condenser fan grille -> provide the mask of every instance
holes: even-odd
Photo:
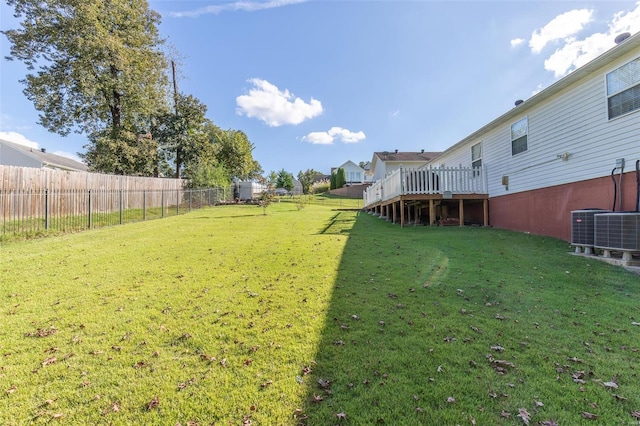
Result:
[[[606,213],[595,215],[594,242],[595,247],[606,249],[633,251],[640,251],[640,213],[624,213]]]

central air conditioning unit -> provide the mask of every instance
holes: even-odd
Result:
[[[576,253],[580,253],[581,247],[585,248],[585,254],[592,254],[592,249],[594,246],[594,218],[596,214],[606,213],[610,211],[607,210],[594,208],[578,210],[571,212],[571,244],[576,246]]]
[[[640,252],[640,212],[619,212],[617,213],[604,213],[595,215],[594,242],[595,247],[607,250],[623,251],[623,260],[631,260],[631,252]]]

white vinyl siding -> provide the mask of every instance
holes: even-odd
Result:
[[[607,85],[608,109],[609,119],[611,119],[635,110],[640,109],[640,57],[607,74],[606,79]]]
[[[510,141],[512,118],[496,124],[493,128],[452,149],[437,159],[437,163],[467,167],[472,165],[471,147],[482,139],[482,164],[486,168],[489,193],[491,197],[538,189],[606,176],[610,174],[617,158],[626,158],[628,163],[640,158],[639,128],[636,114],[627,114],[612,120],[608,119],[606,88],[603,82],[605,75],[638,56],[637,49],[634,55],[628,55],[598,72],[591,73],[575,84],[555,94],[536,106],[528,107],[526,103],[518,107],[528,117],[528,155],[512,155],[511,146],[505,141]],[[508,190],[501,184],[503,175],[509,176]],[[566,162],[557,157],[569,152],[569,158]]]

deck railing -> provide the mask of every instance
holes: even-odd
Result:
[[[363,192],[364,207],[380,202],[386,201],[401,195],[420,194],[487,194],[486,168],[482,167],[437,168],[429,167],[427,168],[400,168],[394,171],[384,178],[374,183]]]

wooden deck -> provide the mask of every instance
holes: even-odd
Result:
[[[432,168],[410,169],[402,168],[370,186],[363,194],[364,205],[362,209],[399,225],[456,225],[460,226],[471,225],[488,226],[489,222],[487,185],[486,180],[486,171],[482,168],[461,168]]]

